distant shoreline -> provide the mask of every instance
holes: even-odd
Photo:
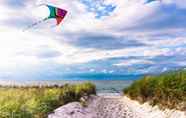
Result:
[[[13,85],[18,86],[34,86],[32,85],[41,86],[46,86],[44,85],[48,86],[59,85],[59,86],[67,84],[77,84],[86,82],[90,82],[95,84],[96,85],[96,89],[97,93],[117,93],[117,94],[122,92],[123,88],[125,88],[132,84],[134,80],[126,80],[128,79],[124,80],[124,79],[122,80],[37,80],[39,81],[33,80],[27,81],[23,81],[7,80],[9,81],[4,80],[0,80],[0,85],[6,85],[10,86],[8,85],[15,86]]]

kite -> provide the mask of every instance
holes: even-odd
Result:
[[[160,2],[163,0],[148,0],[144,3],[146,4],[157,1],[161,1]]]
[[[25,30],[30,28],[34,26],[39,24],[40,23],[49,19],[53,19],[52,18],[56,19],[56,23],[57,21],[56,25],[59,25],[65,17],[67,13],[67,11],[63,9],[55,7],[50,5],[45,5],[45,4],[43,5],[47,6],[50,12],[49,16],[31,25],[25,29]]]
[[[57,25],[59,25],[62,21],[66,15],[67,13],[67,11],[63,9],[51,6],[52,5],[47,5],[47,7],[48,7],[50,11],[50,15],[46,18],[46,20],[51,18],[55,18],[57,22]]]

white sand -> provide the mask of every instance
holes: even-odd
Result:
[[[168,109],[164,110],[160,110],[157,106],[153,107],[147,103],[143,104],[140,104],[136,101],[128,99],[130,98],[124,97],[122,99],[123,103],[127,104],[127,105],[132,111],[134,113],[138,116],[141,116],[143,118],[186,118],[186,111],[184,112],[183,112],[176,110],[170,110]]]
[[[50,114],[48,118],[186,118],[186,113],[180,111],[170,110],[161,111],[158,107],[152,107],[149,105],[147,103],[142,105],[135,101],[129,99],[129,98],[121,96],[112,96],[106,95],[108,96],[102,95],[100,96],[92,96],[87,102],[88,107],[83,107],[80,103],[76,102],[70,103],[59,108],[55,110],[53,114]]]

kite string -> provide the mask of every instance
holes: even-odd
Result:
[[[23,32],[39,24],[47,20],[49,18],[47,17],[34,23],[30,25],[26,28],[23,30]]]

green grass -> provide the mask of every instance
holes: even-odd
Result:
[[[36,86],[28,87],[17,87],[13,86],[13,87],[8,86],[4,87],[0,86],[0,118],[47,118],[47,115],[53,111],[55,109],[67,103],[74,101],[79,101],[81,97],[85,95],[89,96],[91,94],[96,94],[95,85],[94,85],[90,83],[85,83],[81,84],[74,85],[54,86],[47,87],[47,86],[40,87]]]
[[[165,73],[160,74],[162,75],[152,76],[146,76],[139,80],[136,80],[132,85],[127,88],[126,88],[123,90],[124,94],[128,96],[132,99],[137,100],[143,103],[144,102],[148,101],[149,102],[153,105],[157,105],[161,107],[159,108],[168,108],[172,109],[174,108],[180,110],[186,110],[186,70],[180,70],[178,71],[173,71]]]

